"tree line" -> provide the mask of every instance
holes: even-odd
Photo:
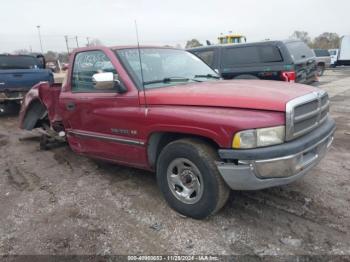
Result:
[[[46,60],[49,61],[53,61],[58,60],[63,63],[68,63],[69,61],[69,56],[68,52],[58,52],[50,50],[43,54]],[[100,40],[95,38],[95,39],[90,40],[85,46],[87,47],[94,46],[103,45],[103,44]],[[32,54],[34,53],[27,49],[18,49],[13,52],[14,54],[27,55]]]
[[[340,38],[338,34],[337,33],[329,32],[325,32],[314,38],[311,37],[308,32],[304,31],[294,31],[292,35],[288,38],[293,39],[297,39],[302,41],[306,43],[310,48],[315,49],[332,49],[339,48],[340,42]],[[204,45],[198,40],[196,39],[192,39],[187,41],[185,47],[188,48],[192,48],[202,46]]]
[[[293,39],[297,39],[302,41],[306,43],[310,48],[317,49],[334,49],[339,48],[340,42],[340,38],[338,34],[337,33],[329,32],[325,32],[314,38],[311,38],[308,32],[304,31],[294,31],[290,38]]]
[[[288,38],[293,39],[297,39],[302,41],[306,43],[310,48],[315,49],[330,49],[339,48],[340,42],[340,38],[337,33],[329,32],[325,32],[314,38],[311,37],[308,32],[304,31],[296,31]],[[69,58],[68,52],[56,52],[51,50],[44,53],[46,60],[50,61],[55,60],[59,60],[62,62],[68,62]],[[194,38],[186,42],[185,48],[191,48],[198,47],[203,45],[200,41]],[[91,46],[102,45],[102,42],[98,39],[93,39],[85,46]],[[30,54],[31,52],[27,49],[21,49],[14,51],[14,54]],[[182,48],[179,44],[175,48]]]

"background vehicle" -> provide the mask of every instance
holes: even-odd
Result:
[[[249,43],[245,44],[225,45],[208,46],[190,49],[188,50],[199,57],[215,70],[219,72],[224,79],[253,79],[276,80],[303,83],[311,83],[317,80],[315,55],[307,45],[300,41],[267,41],[265,42]]]
[[[231,34],[225,35],[220,35],[218,38],[218,43],[221,44],[230,44],[243,43],[247,41],[245,36],[241,34],[232,34],[232,32],[229,33]]]
[[[339,49],[330,49],[328,50],[331,58],[331,67],[335,67],[338,59]]]
[[[53,81],[53,76],[50,70],[45,70],[45,63],[42,56],[22,55],[12,55],[6,54],[4,55],[0,55],[0,106],[5,107],[10,106],[14,104],[19,104],[22,99],[27,91],[34,85],[41,81],[49,81],[51,84]]]
[[[215,213],[224,205],[228,198],[230,190],[255,190],[289,183],[301,177],[321,160],[331,143],[335,127],[334,121],[328,116],[329,102],[327,93],[309,86],[271,81],[220,81],[218,75],[197,57],[183,50],[151,47],[144,48],[126,47],[114,48],[92,47],[76,50],[71,57],[67,81],[63,86],[43,82],[34,86],[26,96],[20,113],[20,125],[23,129],[30,130],[36,127],[43,127],[48,137],[55,132],[61,137],[65,136],[72,150],[80,154],[138,168],[155,171],[160,189],[169,205],[181,214],[200,219]]]
[[[60,62],[57,58],[56,60],[46,60],[46,68],[50,69],[53,73],[60,73],[62,71],[62,67]]]
[[[337,65],[350,65],[350,35],[346,35],[348,36],[343,36],[341,39],[340,49],[339,50],[339,54],[338,58]]]
[[[324,73],[325,69],[330,67],[331,63],[331,57],[329,51],[325,49],[313,49],[314,52],[316,57],[317,70],[318,76],[322,76]]]

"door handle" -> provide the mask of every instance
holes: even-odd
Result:
[[[76,107],[76,106],[74,102],[70,102],[66,103],[66,109],[69,111],[74,111]]]

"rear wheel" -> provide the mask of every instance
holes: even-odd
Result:
[[[157,179],[160,189],[169,205],[175,210],[183,215],[198,219],[202,219],[220,210],[224,205],[228,198],[230,190],[225,183],[220,175],[215,162],[218,158],[217,154],[211,146],[197,139],[181,139],[167,145],[162,151],[158,159],[157,166]]]
[[[325,69],[325,65],[321,64],[318,64],[317,67],[317,74],[318,76],[322,76],[324,73]]]

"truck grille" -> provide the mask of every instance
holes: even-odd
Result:
[[[294,139],[307,133],[311,131],[323,123],[327,118],[329,110],[329,99],[328,94],[324,91],[317,91],[298,98],[292,100],[287,103],[286,110],[286,140],[288,141]]]

